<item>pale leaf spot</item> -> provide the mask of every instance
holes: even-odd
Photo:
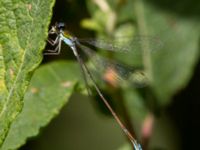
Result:
[[[67,88],[71,86],[73,84],[69,81],[65,81],[67,82],[62,82],[61,85],[62,87]]]
[[[35,94],[39,92],[39,89],[34,87],[32,87],[30,91],[31,91],[32,94]]]
[[[104,80],[112,86],[115,87],[119,86],[118,85],[118,83],[116,78],[117,74],[115,70],[112,68],[108,68],[105,73],[103,77]]]

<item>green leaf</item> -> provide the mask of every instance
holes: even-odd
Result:
[[[1,0],[0,3],[0,146],[2,145],[10,128],[10,126],[17,116],[21,111],[23,106],[23,98],[28,85],[30,81],[33,70],[38,66],[42,59],[41,52],[45,45],[45,40],[47,36],[47,31],[49,22],[51,15],[51,10],[54,4],[54,0],[37,0],[39,1],[23,0],[14,1],[8,0]]]
[[[27,92],[24,99],[24,107],[21,114],[17,118],[13,123],[10,130],[8,135],[2,147],[2,150],[14,149],[18,148],[25,143],[27,138],[35,136],[39,133],[39,128],[46,126],[50,122],[52,118],[56,116],[69,99],[80,76],[79,69],[77,63],[67,62],[56,62],[49,64],[45,65],[39,68],[34,74]]]
[[[194,19],[185,18],[166,13],[158,10],[146,4],[144,5],[145,11],[145,16],[149,32],[154,34],[158,36],[162,40],[163,44],[162,48],[156,51],[151,55],[152,64],[152,73],[153,79],[152,88],[156,95],[158,104],[164,106],[168,105],[171,102],[173,95],[186,86],[191,78],[192,77],[195,66],[196,65],[200,55],[199,50],[200,23]]]

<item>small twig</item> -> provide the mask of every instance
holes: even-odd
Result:
[[[93,1],[103,12],[107,12],[111,11],[111,10],[108,4],[105,0],[93,0]]]
[[[108,17],[106,25],[106,29],[109,34],[112,34],[114,30],[116,24],[117,16],[114,10],[113,11],[109,5],[106,0],[93,0],[93,1],[101,10],[103,12],[109,15],[108,16]]]
[[[145,20],[144,9],[143,3],[142,0],[134,0],[134,8],[137,20],[139,32],[142,35],[148,35],[148,32]],[[149,79],[149,80],[150,85],[153,81],[152,64],[151,57],[151,53],[149,47],[150,46],[148,41],[142,41],[141,44],[143,56],[143,62],[144,68],[147,74]],[[148,136],[142,135],[142,140],[145,140],[143,141],[142,142],[143,146],[142,144],[144,150],[147,149],[148,145],[148,142],[151,136],[151,135]],[[152,122],[151,130],[153,125],[153,120]]]
[[[138,24],[139,32],[142,35],[148,35],[148,33],[146,25],[144,12],[144,8],[142,0],[134,0],[134,9],[135,11]],[[146,40],[141,42],[143,55],[143,60],[144,68],[147,73],[150,83],[154,82],[153,81],[152,69],[151,54],[149,47],[149,42]]]

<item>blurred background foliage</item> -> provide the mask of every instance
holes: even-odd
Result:
[[[56,22],[61,21],[67,23],[67,29],[76,36],[82,38],[86,37],[101,38],[115,38],[119,36],[130,37],[146,36],[151,37],[158,38],[159,43],[153,43],[142,41],[141,45],[146,43],[149,47],[141,47],[144,53],[137,55],[124,55],[121,53],[105,54],[124,63],[131,65],[137,68],[143,68],[150,79],[148,87],[136,88],[131,86],[119,87],[115,88],[109,85],[104,85],[98,81],[102,90],[124,122],[129,129],[142,145],[144,149],[155,150],[161,150],[198,149],[198,139],[200,123],[199,116],[200,96],[198,90],[200,86],[199,42],[200,24],[200,1],[196,0],[185,1],[177,0],[178,1],[166,0],[161,1],[157,0],[142,1],[140,0],[57,0],[53,12],[52,25]],[[126,138],[122,133],[111,116],[95,94],[93,100],[81,94],[74,94],[67,105],[63,108],[60,114],[46,127],[41,130],[40,135],[29,140],[20,150],[33,149],[51,150],[56,149],[62,150],[67,149],[83,150],[86,149],[104,150],[109,149],[127,150],[131,149]],[[51,61],[59,63],[59,59],[67,61],[75,61],[73,56],[68,47],[63,45],[63,49],[67,49],[68,51],[63,50],[60,56],[45,56],[43,64],[48,65]],[[62,75],[66,73],[61,71]],[[48,44],[46,48],[50,48]]]

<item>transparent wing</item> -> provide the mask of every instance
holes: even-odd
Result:
[[[79,39],[79,42],[83,44],[86,44],[91,45],[98,48],[111,51],[125,52],[134,52],[135,54],[139,54],[141,53],[141,49],[147,46],[148,46],[148,48],[151,52],[155,52],[161,48],[163,44],[159,37],[147,36],[135,36],[134,38],[128,37],[118,37],[113,40],[105,39],[94,39],[90,38],[84,39]]]
[[[93,68],[99,75],[103,76],[103,79],[113,85],[116,86],[125,82],[127,83],[127,80],[136,87],[143,87],[147,85],[148,85],[148,79],[144,72],[142,70],[138,69],[122,64],[110,59],[104,57],[99,55],[94,51],[88,47],[79,43],[77,43],[78,47],[83,50],[85,54],[89,57]]]

